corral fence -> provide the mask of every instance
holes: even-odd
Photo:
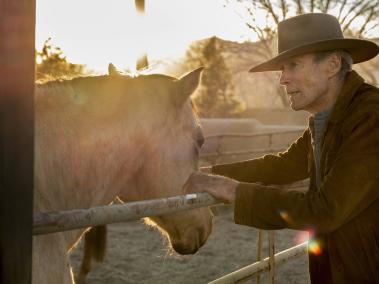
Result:
[[[103,206],[94,207],[87,209],[80,209],[65,211],[48,212],[35,215],[33,226],[33,235],[38,235],[65,231],[101,225],[137,220],[144,217],[149,217],[208,206],[222,204],[207,193],[194,193],[181,196],[177,196],[166,198]],[[265,231],[259,230],[257,252],[257,262],[233,272],[211,282],[212,284],[235,283],[241,283],[256,276],[256,283],[260,283],[260,273],[268,271],[269,275],[269,283],[274,283],[275,275],[275,266],[282,264],[291,259],[305,254],[307,250],[307,242],[298,245],[275,254],[275,238],[274,231],[268,231],[269,254],[267,258],[262,259],[262,251],[263,235]],[[279,134],[299,132],[299,130],[290,130],[270,133],[248,134],[226,134],[212,135],[205,138],[208,139],[222,139],[225,137],[256,137],[264,135],[269,135],[269,141],[272,141],[272,137]],[[299,189],[307,187],[307,181],[301,181],[286,188],[297,188]],[[215,153],[223,156],[232,155],[239,155],[243,151],[230,151],[226,153]],[[266,153],[276,151],[271,147],[264,149],[259,149],[259,153]],[[251,151],[247,150],[242,153],[244,154],[253,152],[257,154],[257,150]]]
[[[207,153],[203,153],[201,156],[202,159],[215,158],[220,158],[228,156],[239,156],[249,154],[276,153],[285,150],[290,145],[287,143],[274,143],[274,137],[281,138],[285,135],[292,135],[299,134],[305,129],[301,128],[300,129],[282,130],[273,132],[251,133],[224,133],[208,135],[206,136],[206,140],[215,140],[215,142],[212,150]],[[234,139],[232,138],[241,139],[248,139],[250,138],[255,139],[263,137],[267,138],[267,140],[264,147],[260,148],[253,148],[242,150],[229,150],[223,145],[223,141],[227,139]]]

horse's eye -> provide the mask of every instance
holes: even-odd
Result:
[[[199,148],[202,148],[200,147],[204,144],[205,140],[203,133],[200,129],[197,133],[196,141]]]

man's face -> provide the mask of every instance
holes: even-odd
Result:
[[[323,110],[323,106],[329,85],[328,68],[328,60],[323,60],[320,62],[315,62],[314,58],[314,54],[307,54],[287,59],[282,66],[282,71],[280,79],[280,84],[285,86],[286,92],[288,96],[293,110],[305,110],[314,113]]]

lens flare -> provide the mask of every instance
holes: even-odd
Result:
[[[288,223],[290,222],[290,218],[288,213],[285,211],[280,211],[279,213],[283,220],[287,222]]]
[[[297,232],[295,236],[293,238],[293,244],[296,245],[303,243],[309,240],[309,232],[307,231],[301,231]]]
[[[320,255],[322,251],[321,252],[321,248],[318,242],[313,240],[310,240],[308,244],[308,248],[309,252],[316,255]]]

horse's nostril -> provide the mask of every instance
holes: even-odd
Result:
[[[182,255],[195,254],[198,250],[199,246],[193,246],[185,244],[180,242],[181,243],[173,243],[172,246],[174,250],[178,253]]]
[[[174,235],[170,235],[170,242],[173,249],[178,253],[183,255],[192,254],[196,253],[199,249],[201,247],[205,244],[212,230],[212,214],[209,212],[203,220],[200,220],[202,225],[200,226],[190,227],[183,231],[179,234]]]

